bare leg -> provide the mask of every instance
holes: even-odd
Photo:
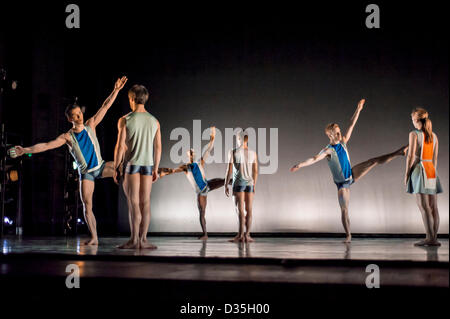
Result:
[[[85,179],[81,181],[80,185],[81,191],[81,198],[83,205],[83,209],[85,220],[91,235],[91,239],[83,244],[85,245],[98,245],[98,240],[96,226],[96,221],[95,217],[93,213],[92,205],[92,201],[95,184],[94,182],[90,180]]]
[[[341,218],[344,229],[346,234],[346,238],[344,242],[345,243],[350,243],[352,238],[350,228],[350,224],[348,208],[349,204],[350,196],[350,189],[348,188],[342,188],[338,190],[338,197],[339,203],[341,210]]]
[[[428,201],[430,205],[432,213],[433,223],[433,234],[434,234],[432,242],[428,245],[438,246],[442,245],[438,242],[437,237],[439,228],[440,220],[439,213],[437,205],[437,195],[428,195]]]
[[[426,236],[425,240],[420,241],[416,243],[415,242],[415,246],[422,246],[427,245],[432,242],[434,237],[433,228],[433,222],[432,211],[428,201],[428,196],[425,194],[416,194],[416,199],[419,209],[421,212],[423,221],[425,228]]]
[[[205,216],[206,212],[207,200],[207,196],[203,196],[199,195],[197,197],[197,201],[199,213],[199,218],[201,226],[203,233],[201,237],[199,237],[199,239],[204,240],[208,239],[206,227],[206,221]]]
[[[222,178],[213,178],[215,179],[208,180],[208,184],[210,191],[217,189],[224,186],[224,181],[226,181]]]
[[[135,249],[139,248],[139,233],[140,225],[142,218],[139,203],[140,173],[135,174],[125,174],[124,179],[124,185],[127,185],[126,191],[129,207],[129,212],[131,216],[130,230],[131,232],[130,240],[117,248],[128,248]]]
[[[353,178],[355,182],[359,179],[366,175],[369,171],[377,165],[388,163],[392,160],[397,156],[405,156],[408,146],[406,145],[394,152],[389,154],[370,159],[364,162],[355,165],[352,169]]]
[[[239,230],[237,235],[232,239],[228,241],[233,242],[243,242],[245,238],[244,237],[244,192],[233,192],[233,197],[235,205],[235,209],[238,215],[239,221]]]
[[[140,183],[139,204],[141,211],[142,216],[142,220],[139,228],[140,244],[140,248],[147,249],[156,249],[157,247],[147,242],[147,235],[150,223],[151,216],[150,205],[150,200],[152,184],[152,175],[140,175]]]
[[[104,178],[113,177],[114,169],[114,162],[112,161],[110,161],[105,163],[105,166],[102,173],[102,177]]]
[[[246,242],[252,242],[254,241],[252,237],[250,236],[250,232],[252,221],[252,206],[254,197],[254,193],[252,192],[246,192],[245,195],[245,208],[246,212],[245,221],[246,226],[245,239]]]

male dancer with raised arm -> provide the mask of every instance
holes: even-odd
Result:
[[[117,184],[123,173],[123,188],[127,198],[130,221],[130,240],[118,248],[145,249],[156,249],[157,247],[147,242],[147,234],[150,223],[151,212],[150,211],[150,200],[152,185],[158,178],[158,172],[161,155],[161,140],[160,125],[155,117],[145,110],[145,105],[149,96],[147,89],[141,85],[134,85],[128,92],[129,103],[132,111],[118,120],[118,137],[114,153],[114,179]],[[123,172],[119,170],[123,164]]]
[[[197,194],[197,204],[199,212],[199,217],[201,226],[203,233],[199,239],[204,240],[208,239],[205,214],[206,214],[207,196],[210,191],[220,188],[224,185],[224,178],[216,178],[207,180],[206,175],[204,170],[205,166],[205,161],[214,145],[215,133],[215,127],[210,127],[210,140],[207,148],[198,162],[195,161],[195,153],[193,149],[188,152],[189,162],[188,164],[184,164],[175,169],[167,168],[160,168],[159,174],[161,178],[168,175],[181,172],[183,171]]]
[[[68,120],[74,126],[67,132],[62,134],[52,141],[45,143],[41,143],[28,147],[15,146],[15,153],[20,156],[26,153],[38,153],[57,148],[66,144],[68,147],[77,164],[80,176],[80,188],[81,198],[83,205],[84,216],[92,238],[84,243],[86,245],[98,245],[98,239],[96,227],[96,221],[92,207],[92,201],[95,184],[95,179],[109,177],[113,177],[113,162],[106,162],[102,159],[95,129],[101,122],[109,109],[115,100],[119,92],[124,86],[128,79],[124,76],[116,81],[112,92],[95,115],[84,122],[83,113],[80,107],[76,104],[69,105],[65,110],[65,114]]]
[[[237,133],[236,138],[238,147],[229,152],[225,182],[224,184],[226,197],[230,196],[228,185],[232,178],[232,188],[235,207],[239,220],[239,228],[237,236],[229,241],[233,242],[253,242],[250,232],[252,220],[252,208],[255,191],[258,175],[258,164],[256,152],[248,148],[248,135],[245,134],[242,141],[241,135]]]
[[[317,155],[292,167],[290,172],[294,172],[304,167],[309,166],[326,158],[335,183],[337,187],[338,199],[341,211],[341,219],[346,235],[345,243],[351,243],[350,223],[348,211],[350,196],[350,185],[366,175],[371,169],[380,164],[388,163],[397,156],[401,156],[406,154],[407,146],[404,146],[392,153],[374,158],[368,160],[351,167],[349,153],[348,155],[347,144],[352,134],[355,125],[364,106],[365,99],[361,99],[355,112],[351,119],[351,123],[343,137],[338,124],[334,123],[328,124],[324,131],[329,138],[329,144]]]

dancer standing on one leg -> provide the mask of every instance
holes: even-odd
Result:
[[[207,181],[204,169],[205,167],[205,161],[213,147],[215,136],[215,127],[210,127],[210,139],[209,144],[202,156],[199,162],[195,162],[195,153],[193,149],[188,152],[189,162],[190,163],[182,165],[175,169],[165,168],[159,168],[160,179],[161,177],[176,173],[184,172],[187,178],[193,187],[197,194],[197,204],[199,212],[199,217],[200,223],[203,233],[199,239],[204,240],[208,239],[205,214],[206,214],[207,196],[210,191],[220,188],[224,185],[224,178],[216,178],[208,180]]]
[[[161,140],[160,125],[156,118],[146,111],[145,106],[149,95],[147,89],[141,85],[134,85],[128,92],[129,101],[132,111],[118,120],[118,137],[114,154],[114,179],[117,184],[122,174],[119,168],[123,165],[123,188],[127,198],[128,208],[130,216],[130,229],[131,235],[129,241],[118,248],[135,248],[156,249],[157,247],[147,242],[147,234],[150,223],[151,214],[150,209],[150,200],[152,184],[158,179],[158,171],[161,154]]]
[[[412,111],[411,116],[412,122],[416,130],[409,133],[409,148],[406,163],[405,178],[404,182],[407,187],[407,192],[416,195],[416,200],[422,215],[426,233],[426,239],[415,243],[416,246],[436,246],[440,245],[437,239],[439,224],[439,214],[437,204],[437,194],[442,192],[442,188],[436,170],[439,145],[437,135],[432,130],[432,123],[426,110],[422,108],[417,108]]]
[[[41,143],[28,147],[15,146],[15,155],[20,156],[26,153],[38,153],[61,147],[65,144],[69,147],[69,150],[76,162],[80,177],[80,195],[83,205],[84,216],[92,238],[84,243],[86,245],[98,245],[98,240],[95,215],[93,214],[92,201],[95,184],[96,179],[109,177],[113,177],[113,161],[106,162],[102,159],[99,145],[95,130],[97,125],[101,122],[116,98],[118,93],[123,87],[128,79],[124,76],[116,81],[113,91],[104,102],[95,115],[84,122],[84,117],[80,107],[76,104],[71,104],[66,108],[65,113],[68,120],[73,126],[69,131],[60,135],[56,139],[46,143]]]
[[[366,175],[375,166],[389,162],[397,156],[405,155],[407,146],[403,146],[398,150],[392,153],[374,158],[370,159],[366,161],[351,167],[349,155],[347,149],[347,144],[350,138],[361,111],[364,106],[365,101],[363,98],[358,104],[356,111],[351,119],[351,123],[343,137],[338,124],[334,123],[327,125],[325,132],[329,138],[330,142],[320,153],[313,157],[292,167],[290,172],[294,172],[303,167],[309,166],[326,158],[338,191],[338,199],[341,211],[341,216],[342,222],[346,235],[345,243],[351,242],[350,220],[348,211],[350,196],[350,185]]]
[[[239,220],[239,228],[237,236],[229,241],[233,242],[251,242],[255,241],[250,237],[250,232],[252,220],[252,208],[258,175],[258,167],[257,156],[255,152],[248,148],[248,135],[244,135],[243,142],[239,133],[236,136],[238,148],[230,151],[229,156],[225,182],[225,194],[229,197],[229,190],[228,186],[232,177],[232,188],[235,207]],[[244,216],[244,210],[246,214]]]

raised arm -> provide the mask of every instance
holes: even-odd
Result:
[[[162,149],[161,138],[160,125],[158,121],[157,126],[157,130],[154,139],[154,144],[153,142],[154,148],[154,155],[153,176],[152,181],[155,182],[158,178],[158,173],[159,165],[161,157]]]
[[[225,191],[225,195],[229,197],[230,195],[229,191],[228,186],[231,180],[232,176],[234,156],[233,155],[233,151],[231,151],[229,152],[227,168],[226,173],[224,185]]]
[[[350,138],[352,134],[353,129],[359,117],[360,113],[364,106],[365,100],[366,99],[361,99],[359,102],[355,112],[352,117],[351,120],[350,126],[348,128],[344,136],[343,137],[343,142],[346,143],[347,143]]]
[[[298,164],[293,166],[290,170],[292,172],[294,172],[300,169],[300,168],[312,165],[322,160],[331,154],[331,150],[328,148],[324,148],[320,153],[315,156],[304,161]]]
[[[408,153],[406,159],[406,163],[404,181],[405,186],[407,183],[408,178],[411,172],[411,169],[414,163],[417,144],[417,136],[414,132],[410,132],[409,136],[409,140]]]
[[[118,135],[116,145],[114,151],[114,173],[113,177],[115,181],[118,185],[119,179],[122,173],[120,170],[120,166],[123,162],[124,157],[126,149],[126,129],[125,124],[126,126],[126,121],[124,118],[120,118],[118,122]]]
[[[201,165],[203,166],[205,163],[206,158],[208,157],[212,148],[213,148],[215,136],[215,128],[214,126],[210,128],[210,140],[207,148],[203,154],[201,160]]]
[[[112,92],[106,99],[103,103],[102,105],[95,115],[86,122],[87,125],[89,125],[94,128],[101,122],[106,114],[106,113],[112,105],[116,98],[119,92],[124,86],[127,81],[127,77],[123,76],[122,78],[117,79]]]
[[[58,148],[65,144],[66,144],[67,140],[65,134],[62,134],[53,140],[45,143],[40,143],[29,147],[15,146],[16,155],[21,156],[27,153],[38,153],[53,149]]]

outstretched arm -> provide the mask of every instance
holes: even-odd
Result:
[[[158,175],[159,165],[161,157],[162,149],[161,137],[160,126],[159,121],[157,124],[157,130],[154,139],[154,144],[153,142],[154,148],[154,155],[153,176],[152,180],[154,183],[158,179]]]
[[[101,122],[106,114],[106,113],[112,105],[116,98],[119,92],[124,86],[127,81],[127,77],[123,76],[122,78],[118,79],[117,80],[114,86],[114,88],[112,92],[106,99],[103,104],[94,116],[87,121],[86,124],[91,126],[94,128]]]
[[[230,195],[229,191],[228,186],[230,183],[232,177],[233,165],[233,151],[230,151],[229,154],[228,162],[227,167],[225,181],[224,185],[225,191],[226,196],[229,197]]]
[[[350,138],[354,127],[359,117],[360,113],[364,106],[365,100],[366,99],[361,99],[358,104],[357,108],[353,116],[352,116],[350,125],[347,130],[347,131],[343,137],[344,144],[345,143],[347,143]]]
[[[55,139],[46,143],[40,143],[29,147],[15,146],[16,155],[21,156],[27,153],[38,153],[53,149],[58,148],[65,144],[67,140],[66,139],[65,134],[62,134]]]
[[[406,164],[404,180],[404,183],[406,186],[408,178],[411,172],[411,169],[414,163],[415,158],[417,140],[417,136],[414,132],[410,132],[409,136],[409,140],[408,153],[406,159]]]
[[[312,165],[322,160],[327,156],[330,155],[331,150],[327,148],[327,149],[322,150],[320,153],[315,156],[304,161],[294,166],[289,170],[292,172],[294,172],[300,169],[300,168]]]
[[[158,169],[158,173],[160,177],[161,178],[165,176],[167,176],[173,174],[182,172],[186,172],[186,166],[185,164],[180,166],[179,167],[174,169],[172,168],[160,168]]]
[[[119,171],[120,166],[123,162],[124,157],[126,149],[126,129],[125,125],[126,123],[124,118],[120,118],[118,122],[118,135],[116,144],[114,152],[114,173],[113,177],[115,182],[118,184],[119,179],[122,172]]]
[[[202,167],[205,163],[206,158],[208,157],[212,148],[213,148],[215,136],[215,128],[214,126],[210,128],[210,139],[209,144],[207,148],[202,156],[201,161],[201,162]]]

